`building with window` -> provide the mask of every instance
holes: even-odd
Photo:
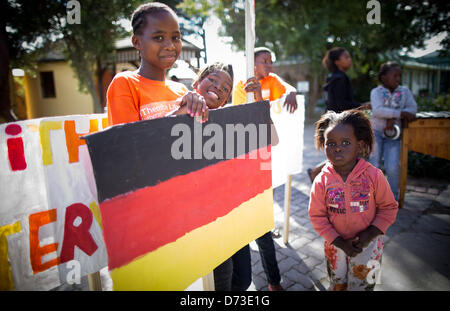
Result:
[[[402,80],[402,84],[408,87],[412,91],[415,96],[422,95],[435,95],[449,93],[450,91],[450,57],[440,57],[437,51],[418,58],[411,58],[402,64],[403,65]]]

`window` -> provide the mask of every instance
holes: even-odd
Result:
[[[43,98],[54,98],[56,97],[54,80],[53,73],[52,71],[49,71],[45,72],[40,72],[41,87],[42,93]]]

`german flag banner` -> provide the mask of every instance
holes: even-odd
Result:
[[[203,124],[186,115],[132,123],[115,126],[101,132],[85,136],[91,159],[97,187],[104,237],[108,255],[108,263],[115,290],[184,290],[194,281],[207,274],[241,248],[270,230],[274,227],[270,147],[270,124],[269,103],[265,101],[210,111],[209,121]]]

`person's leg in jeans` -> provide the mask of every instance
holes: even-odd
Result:
[[[369,158],[369,162],[374,166],[381,169],[381,160],[383,155],[384,145],[383,147],[384,139],[382,132],[380,132],[376,130],[374,130],[374,139],[375,137],[373,151]]]
[[[233,269],[232,284],[232,291],[246,291],[250,285],[252,280],[251,269],[251,258],[249,245],[246,245],[232,256]]]
[[[399,197],[399,159],[401,147],[401,140],[399,139],[393,140],[389,139],[385,139],[384,146],[384,166],[388,182],[396,200],[398,201]]]
[[[261,258],[263,268],[269,283],[269,290],[272,290],[273,286],[277,290],[282,290],[280,285],[281,278],[278,266],[276,257],[276,253],[274,243],[271,232],[270,231],[265,234],[256,240]]]
[[[233,264],[232,257],[230,257],[224,262],[213,270],[214,280],[215,291],[231,291],[232,287]]]

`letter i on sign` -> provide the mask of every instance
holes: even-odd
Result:
[[[25,170],[27,168],[27,164],[25,158],[23,140],[20,136],[15,138],[8,138],[7,141],[8,153],[8,157],[11,167],[13,171]],[[5,133],[8,135],[14,136],[18,135],[22,132],[22,128],[16,124],[9,124],[5,129]]]

